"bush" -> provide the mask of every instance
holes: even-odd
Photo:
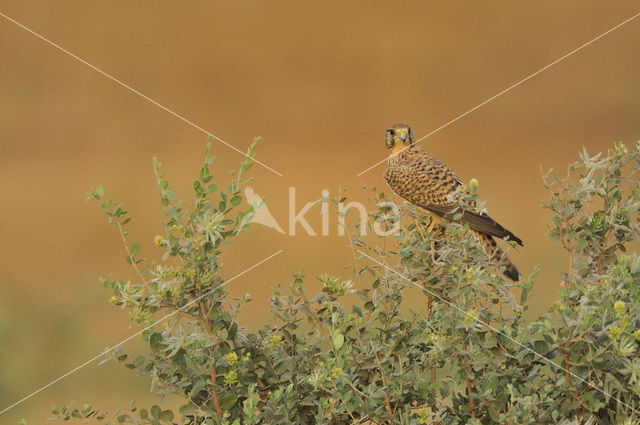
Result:
[[[104,280],[104,286],[112,292],[111,303],[128,310],[133,323],[147,328],[140,335],[149,347],[147,355],[131,358],[119,346],[107,355],[151,380],[156,394],[178,394],[185,402],[178,412],[154,406],[148,410],[132,406],[113,415],[89,405],[54,408],[56,419],[148,424],[174,423],[217,424],[600,424],[638,423],[640,416],[640,258],[625,251],[640,233],[640,184],[635,176],[640,167],[640,143],[629,150],[620,144],[605,155],[590,156],[584,151],[565,177],[543,176],[551,197],[542,206],[554,213],[549,234],[568,252],[568,269],[563,274],[558,299],[547,314],[528,321],[523,317],[537,268],[522,284],[504,280],[500,266],[486,254],[466,226],[453,225],[427,232],[429,219],[407,203],[399,207],[399,214],[391,214],[384,194],[372,189],[377,208],[366,225],[400,223],[394,242],[383,249],[353,233],[352,245],[359,254],[359,273],[371,281],[361,286],[326,274],[318,277],[324,286],[319,294],[307,295],[302,272],[295,274],[291,283],[270,297],[271,319],[255,333],[242,328],[235,317],[249,298],[231,299],[226,292],[219,261],[224,245],[247,228],[255,207],[237,212],[256,141],[225,192],[212,183],[210,141],[204,166],[194,184],[195,202],[187,212],[162,173],[160,161],[153,160],[164,213],[164,234],[154,241],[166,251],[161,264],[147,264],[139,255],[139,244],[130,245],[127,260],[138,271],[139,282]],[[113,199],[105,200],[101,187],[88,194],[99,201],[127,244],[129,214]],[[405,298],[418,296],[421,291],[425,304],[413,312],[402,305]],[[463,198],[478,209],[475,181]],[[153,321],[178,311],[160,324]]]

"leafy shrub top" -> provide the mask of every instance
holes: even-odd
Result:
[[[166,252],[161,264],[148,264],[139,255],[139,244],[128,245],[129,215],[114,199],[105,200],[101,187],[90,192],[88,197],[99,200],[110,220],[120,231],[128,251],[127,261],[138,271],[138,282],[103,280],[104,286],[112,292],[111,303],[128,310],[133,323],[147,328],[140,334],[149,347],[147,354],[132,359],[120,346],[107,353],[139,374],[149,377],[157,395],[178,394],[185,402],[178,412],[156,406],[140,410],[134,404],[112,415],[91,405],[54,407],[56,418],[145,424],[178,423],[233,424],[632,424],[640,419],[640,260],[636,254],[625,254],[640,232],[640,143],[629,149],[620,143],[607,153],[590,157],[585,150],[564,176],[543,176],[551,197],[541,205],[553,213],[549,234],[567,251],[568,269],[562,274],[558,300],[546,314],[528,321],[523,318],[536,270],[520,285],[504,280],[499,264],[488,256],[466,228],[455,224],[427,233],[427,218],[408,204],[400,207],[400,214],[392,215],[383,202],[387,196],[371,189],[379,208],[369,216],[368,225],[401,223],[393,243],[384,249],[353,234],[352,245],[359,254],[357,271],[368,283],[358,284],[327,275],[318,276],[324,289],[310,296],[305,289],[303,272],[295,273],[292,282],[269,297],[271,316],[262,328],[251,333],[238,323],[237,314],[250,297],[232,299],[226,291],[219,261],[225,245],[247,228],[256,205],[246,211],[238,211],[257,139],[225,191],[212,182],[210,167],[213,161],[209,142],[205,162],[194,185],[193,208],[184,209],[154,158],[154,164],[164,215],[164,233],[154,240]],[[464,202],[479,209],[476,180],[464,195]],[[423,306],[412,312],[402,306],[406,297],[424,297]]]

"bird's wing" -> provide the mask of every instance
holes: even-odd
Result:
[[[462,208],[456,203],[450,200],[448,196],[454,194],[456,190],[461,184],[460,179],[443,164],[432,164],[427,171],[408,166],[399,166],[389,167],[384,173],[384,178],[395,193],[412,203],[424,209],[437,214],[451,221],[459,221],[468,224],[470,228],[481,233],[501,238],[507,237],[522,246],[522,241],[511,232],[506,229],[485,213],[476,213]],[[457,214],[462,214],[458,220],[454,218]]]

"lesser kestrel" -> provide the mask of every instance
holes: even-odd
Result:
[[[513,281],[519,281],[519,272],[513,264],[501,251],[493,237],[507,239],[523,245],[522,240],[501,225],[484,212],[478,213],[462,207],[455,197],[458,189],[464,186],[460,179],[444,164],[431,156],[422,148],[415,143],[410,126],[403,123],[395,123],[388,128],[385,135],[385,140],[389,155],[389,166],[384,173],[384,178],[394,192],[399,196],[430,213],[436,219],[466,223],[479,239],[487,252],[495,258],[506,268],[504,274]]]

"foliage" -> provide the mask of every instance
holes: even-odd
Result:
[[[232,300],[224,289],[220,260],[224,245],[246,229],[254,208],[237,212],[246,172],[250,167],[255,141],[225,193],[212,183],[210,145],[195,188],[193,210],[185,211],[162,173],[159,161],[153,160],[165,217],[165,234],[154,241],[167,252],[161,264],[144,264],[138,243],[128,247],[128,214],[115,200],[105,200],[102,188],[91,191],[88,197],[100,200],[112,223],[120,230],[128,250],[127,260],[139,273],[139,282],[103,280],[106,288],[113,292],[112,303],[128,310],[134,324],[149,327],[140,334],[149,347],[147,355],[132,359],[119,348],[108,354],[141,375],[149,376],[156,394],[178,394],[185,402],[177,412],[155,406],[148,410],[131,407],[110,415],[91,406],[55,408],[56,419],[148,424],[174,423],[233,424],[633,424],[640,418],[640,258],[624,253],[640,232],[640,183],[633,177],[640,168],[640,143],[630,150],[619,144],[606,155],[591,157],[584,151],[565,177],[543,176],[551,198],[542,205],[553,213],[550,234],[568,252],[568,270],[563,273],[559,298],[547,314],[526,321],[524,317],[536,270],[520,284],[507,282],[497,261],[486,253],[467,227],[456,224],[430,229],[430,218],[406,203],[396,212],[388,207],[386,194],[371,190],[376,208],[369,216],[368,226],[400,226],[391,244],[390,237],[373,240],[352,235],[359,284],[326,275],[319,276],[323,290],[310,296],[305,289],[303,272],[296,273],[291,283],[270,296],[271,319],[255,333],[244,330],[235,318],[248,297]],[[465,204],[482,211],[475,180],[462,195]],[[407,309],[405,299],[422,297],[424,304],[414,311]],[[177,311],[160,323],[154,322]]]

